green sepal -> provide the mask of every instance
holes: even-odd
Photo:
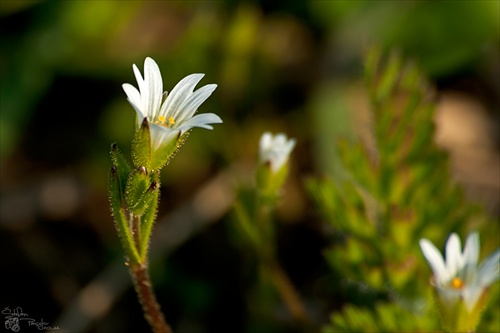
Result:
[[[176,138],[165,145],[159,148],[152,154],[151,161],[151,170],[159,170],[163,167],[170,162],[170,161],[175,155],[181,146],[182,146],[189,134],[189,131],[184,133],[179,132],[178,136]]]
[[[149,201],[149,203],[144,212],[141,218],[140,235],[141,233],[140,253],[140,257],[144,260],[146,259],[150,236],[155,219],[156,221],[157,210],[160,194],[160,190],[159,172],[154,172],[151,176],[151,184],[145,195],[145,199]]]
[[[284,183],[286,179],[288,172],[288,168],[285,163],[280,169],[275,172],[273,172],[269,163],[259,165],[256,171],[256,180],[257,186],[261,199],[265,203],[271,205],[275,205],[280,198],[280,190]]]
[[[132,169],[131,168],[128,162],[116,145],[116,143],[112,143],[110,153],[111,155],[112,163],[116,168],[116,174],[119,180],[120,188],[120,194],[125,190],[128,176]]]
[[[132,158],[134,166],[137,168],[142,166],[149,170],[151,161],[151,147],[150,128],[149,123],[147,118],[145,117],[142,122],[140,127],[135,133],[132,143]]]
[[[151,180],[149,188],[146,190],[142,198],[142,200],[137,203],[131,210],[136,216],[142,216],[155,199],[156,201],[159,187],[159,184],[158,177],[155,177],[155,179]],[[141,234],[142,236],[142,231]]]
[[[139,255],[134,243],[123,205],[123,200],[119,174],[120,172],[117,165],[113,165],[111,169],[109,181],[109,198],[111,207],[111,211],[114,219],[115,225],[119,235],[120,240],[127,256],[131,263],[131,264],[135,264],[139,263]]]
[[[148,204],[145,199],[145,195],[151,184],[150,178],[145,167],[140,167],[130,172],[127,181],[125,195],[125,199],[129,209],[134,215],[140,216],[144,211]]]
[[[457,298],[456,302],[448,302],[441,296],[437,287],[433,288],[433,296],[441,318],[443,329],[448,332],[474,332],[480,320],[482,313],[485,309],[488,295],[487,290],[484,290],[471,311],[468,311],[462,298]]]

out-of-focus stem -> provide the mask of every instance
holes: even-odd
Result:
[[[157,301],[150,281],[146,264],[138,264],[130,267],[130,271],[132,275],[132,279],[134,283],[134,287],[138,296],[138,298],[142,306],[145,318],[151,326],[154,333],[173,333],[170,327],[167,323]]]
[[[298,293],[286,274],[277,262],[272,262],[268,266],[272,281],[278,291],[284,302],[286,306],[292,315],[296,320],[301,322],[306,323],[308,320],[305,308],[301,299]]]

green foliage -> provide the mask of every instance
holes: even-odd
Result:
[[[330,318],[330,325],[323,327],[322,333],[345,332],[437,332],[441,331],[435,329],[436,323],[423,311],[416,313],[409,312],[397,305],[392,303],[376,303],[373,309],[362,308],[352,305],[348,305],[339,313],[332,314]]]
[[[328,224],[341,234],[323,254],[330,266],[347,278],[358,282],[384,295],[393,304],[379,305],[367,301],[369,309],[360,309],[350,305],[340,313],[333,315],[331,324],[324,331],[427,331],[432,328],[433,320],[420,322],[424,326],[415,326],[415,304],[432,304],[429,294],[429,270],[420,253],[417,240],[424,237],[443,243],[451,231],[466,231],[468,222],[474,218],[479,221],[485,220],[476,207],[466,202],[459,187],[450,180],[446,154],[437,148],[433,141],[434,130],[433,121],[434,104],[425,81],[415,65],[404,63],[396,53],[384,60],[379,50],[372,50],[366,61],[366,77],[371,106],[372,130],[371,142],[365,143],[342,139],[338,143],[338,151],[346,176],[323,180],[310,179],[307,184],[310,193]]]

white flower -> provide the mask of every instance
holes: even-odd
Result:
[[[270,163],[271,169],[274,172],[278,171],[287,161],[290,154],[296,143],[294,139],[288,140],[285,134],[280,133],[273,137],[271,133],[267,132],[262,135],[260,141],[260,145],[259,154],[261,163]]]
[[[434,283],[439,293],[440,297],[450,304],[455,303],[459,298],[463,299],[466,309],[470,312],[474,309],[476,304],[486,288],[499,278],[500,270],[499,262],[500,258],[500,249],[496,251],[478,267],[479,247],[479,236],[476,231],[468,236],[463,253],[461,251],[461,245],[459,237],[455,233],[451,234],[446,244],[446,260],[444,260],[439,251],[431,242],[426,239],[420,239],[420,247],[434,274]]]
[[[163,84],[159,67],[153,59],[146,57],[144,64],[144,79],[135,63],[132,67],[138,84],[139,90],[130,84],[126,83],[122,85],[128,100],[137,113],[138,128],[146,117],[150,125],[151,141],[152,149],[155,150],[175,139],[187,131],[194,127],[213,129],[209,124],[222,123],[221,118],[213,113],[194,115],[198,108],[211,94],[217,88],[216,84],[206,85],[193,92],[194,88],[205,74],[191,74],[180,81],[169,94],[163,92]]]

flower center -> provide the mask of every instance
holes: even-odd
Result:
[[[153,123],[160,125],[167,127],[168,127],[175,124],[175,120],[174,119],[171,115],[169,118],[167,123],[167,121],[165,117],[160,115],[159,117],[158,115],[158,120],[157,120]]]
[[[463,280],[457,277],[453,278],[450,284],[452,285],[450,286],[456,289],[461,289],[464,285],[464,284]]]

